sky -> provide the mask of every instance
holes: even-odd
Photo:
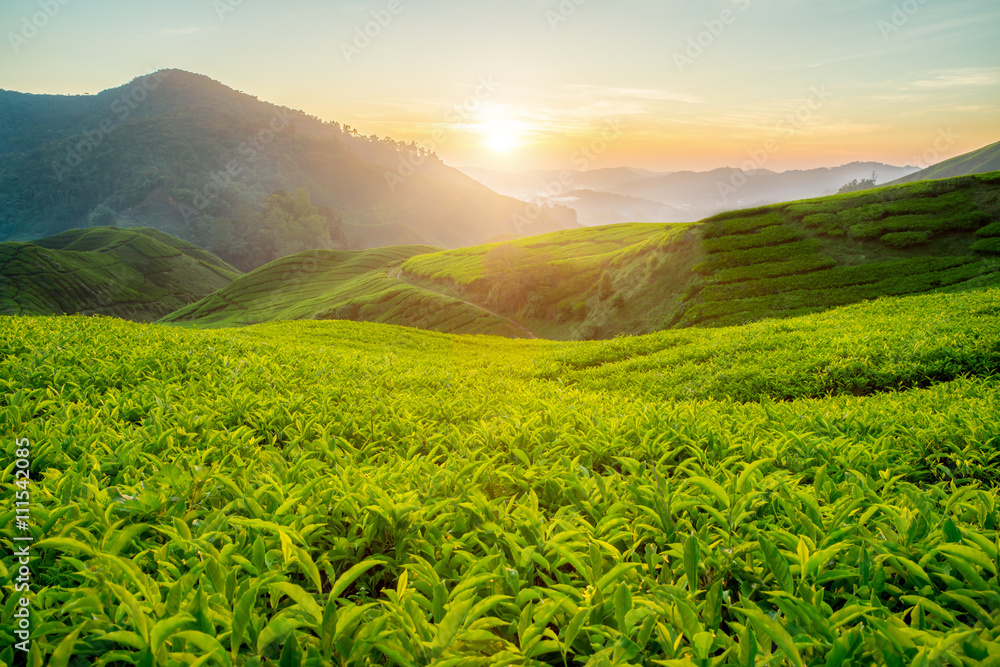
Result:
[[[256,97],[358,128],[360,132],[420,143],[436,151],[448,164],[512,170],[627,166],[669,171],[747,166],[777,170],[831,166],[866,160],[922,167],[1000,140],[1000,0],[325,0],[1,0],[0,89],[52,94],[93,94],[159,69],[176,68],[201,73]]]

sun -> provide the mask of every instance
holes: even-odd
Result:
[[[483,136],[482,144],[499,153],[506,153],[519,146],[521,142],[518,130],[510,121],[493,121],[483,125],[481,132]]]

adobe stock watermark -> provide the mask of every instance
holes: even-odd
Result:
[[[560,25],[570,20],[583,5],[586,4],[587,0],[561,0],[556,8],[547,10],[545,14],[546,21],[553,32],[557,30]]]
[[[438,127],[431,133],[429,145],[418,151],[412,151],[399,158],[399,163],[395,171],[384,172],[386,182],[391,192],[395,192],[397,186],[413,175],[440,146],[448,141],[449,135],[444,129]],[[449,125],[460,125],[467,122],[480,108],[484,102],[491,98],[497,91],[500,85],[491,75],[480,76],[471,94],[460,103],[449,108],[443,115],[444,122]]]
[[[179,204],[180,212],[187,224],[191,223],[192,217],[203,213],[212,201],[220,196],[224,188],[230,185],[243,171],[247,164],[257,159],[276,138],[291,125],[292,117],[285,109],[278,109],[267,126],[248,136],[236,149],[243,160],[233,159],[211,174],[208,182],[194,195],[193,207],[183,203]]]
[[[352,42],[341,42],[340,49],[349,65],[382,34],[405,9],[402,0],[390,0],[384,8],[370,12],[371,19],[362,25],[355,26]]]
[[[8,39],[15,54],[19,53],[22,47],[27,45],[29,41],[38,35],[61,11],[63,7],[69,4],[73,0],[40,0],[36,3],[40,10],[30,15],[22,16],[20,30],[16,32],[8,32]]]
[[[934,165],[941,161],[961,136],[953,131],[950,126],[946,129],[942,128],[938,130],[937,135],[931,145],[921,153],[911,158],[911,163],[923,169]]]
[[[927,2],[929,0],[906,0],[900,4],[894,4],[892,12],[888,18],[879,20],[877,26],[883,36],[884,40],[888,41],[894,33],[900,32],[905,25],[914,17]]]
[[[814,116],[834,95],[823,85],[811,87],[809,96],[793,111],[788,113],[779,120],[775,127],[781,134],[777,137],[773,136],[766,139],[761,147],[748,150],[748,158],[728,180],[717,181],[716,188],[720,198],[718,204],[727,205],[731,196],[748,183],[747,173],[764,168],[772,156],[780,151],[783,143],[807,126]]]
[[[729,26],[735,24],[741,12],[745,12],[750,6],[752,0],[733,0],[734,4],[739,11],[729,8],[722,10],[716,18],[703,21],[704,30],[688,38],[686,48],[682,51],[675,51],[672,56],[679,73],[683,73],[686,68],[692,65],[723,36]]]
[[[30,548],[34,538],[31,532],[32,510],[31,485],[33,481],[31,474],[32,443],[26,438],[15,439],[13,470],[14,481],[9,484],[15,489],[14,515],[14,525],[16,532],[12,539],[13,555],[16,559],[17,567],[10,568],[10,575],[17,597],[12,609],[11,619],[3,619],[18,641],[14,643],[14,648],[26,654],[30,649],[31,631],[31,583],[34,576],[31,565],[32,559]]]
[[[218,17],[219,21],[225,21],[226,15],[233,12],[243,4],[243,0],[213,0],[213,7]]]
[[[580,172],[589,170],[597,160],[607,152],[615,142],[623,136],[626,127],[618,116],[617,117],[606,122],[598,134],[588,143],[580,147],[571,155],[570,164]],[[575,188],[575,174],[569,170],[564,170],[557,175],[556,179],[544,181],[542,185],[545,196],[552,200],[572,192]],[[519,213],[512,215],[511,222],[519,235],[524,229],[536,223],[542,214],[542,195],[528,203],[523,214]]]
[[[161,70],[141,78],[139,82],[130,87],[111,103],[110,108],[111,116],[106,117],[93,129],[83,132],[83,138],[68,149],[66,155],[62,160],[51,164],[59,183],[63,182],[67,174],[84,162],[105,140],[111,134],[126,121],[139,106],[148,98],[150,93],[162,84],[167,75]]]

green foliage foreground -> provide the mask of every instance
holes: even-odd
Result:
[[[0,420],[8,452],[14,435],[33,442],[32,649],[29,664],[246,665],[867,665],[1000,665],[1000,538],[998,534],[1000,289],[884,300],[800,318],[706,331],[688,330],[596,343],[559,343],[445,335],[374,324],[302,321],[232,330],[196,331],[98,318],[0,318]],[[2,641],[8,647],[14,596],[4,587]],[[2,531],[9,540],[14,512],[5,492]],[[14,573],[17,561],[4,552],[0,577]]]

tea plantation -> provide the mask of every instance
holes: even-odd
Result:
[[[721,325],[737,324],[766,317],[795,315],[886,295],[900,295],[947,289],[967,289],[1000,282],[997,237],[1000,233],[1000,172],[981,175],[925,182],[719,215],[705,222],[703,247],[707,258],[694,269],[707,278],[691,288],[687,295],[689,307],[680,320],[681,324]]]
[[[30,440],[31,665],[668,665],[1000,665],[1000,376],[1000,288],[986,289],[882,299],[814,314],[729,328],[686,329],[602,342],[565,343],[442,334],[369,323],[315,321],[273,323],[238,329],[197,330],[96,317],[0,317],[0,427],[5,441],[4,480],[14,480],[14,437]],[[14,664],[13,612],[20,596],[3,587],[0,663]],[[13,493],[4,493],[0,527],[7,544],[15,534]],[[11,579],[21,565],[5,551],[0,576]],[[962,267],[932,264],[911,269],[913,275]],[[850,274],[833,273],[830,281],[849,286]]]
[[[151,228],[131,228],[94,227],[74,230],[29,243],[10,242],[0,244],[0,315],[101,314],[143,321],[154,321],[227,285],[241,273],[217,257],[190,243]]]
[[[1000,284],[1000,172],[890,186],[860,192],[724,213],[694,224],[617,225],[554,233],[498,244],[414,256],[403,263],[403,272],[416,284],[449,288],[457,295],[479,304],[488,304],[505,276],[491,276],[485,266],[501,245],[520,262],[521,280],[506,278],[509,283],[528,285],[527,294],[506,306],[498,301],[498,311],[553,339],[601,339],[680,327],[737,325],[768,318],[796,316],[884,296],[970,289]],[[529,280],[539,264],[551,267],[553,280]]]

